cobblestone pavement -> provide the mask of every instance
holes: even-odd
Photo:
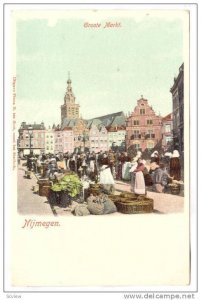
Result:
[[[21,214],[51,215],[62,216],[73,216],[70,207],[64,208],[57,206],[58,205],[51,206],[46,197],[39,196],[38,193],[33,193],[32,187],[37,184],[37,177],[33,174],[32,178],[28,179],[24,177],[26,168],[20,165],[18,169],[18,212]],[[180,196],[163,193],[158,193],[147,191],[147,197],[154,199],[154,213],[166,214],[173,213],[179,213],[183,212],[184,208],[184,197]],[[116,181],[115,187],[116,191],[115,193],[118,194],[124,191],[130,192],[130,184],[126,182]],[[118,216],[123,215],[122,213],[116,212],[111,215]]]
[[[29,179],[25,178],[25,173],[26,167],[23,167],[22,164],[18,167],[18,201],[17,203],[18,213],[22,214],[45,215],[53,215],[53,212],[49,203],[46,197],[39,196],[38,193],[34,193],[32,189],[37,183],[37,179],[34,174],[33,174],[31,179]]]

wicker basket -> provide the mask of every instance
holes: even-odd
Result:
[[[180,193],[180,185],[172,185],[170,186],[171,192],[173,195],[179,195]]]
[[[114,202],[121,201],[121,199],[120,195],[115,195],[112,194],[108,195],[108,198]]]
[[[134,198],[132,197],[136,195],[135,194],[130,192],[123,192],[119,195],[123,198]]]
[[[94,188],[99,189],[101,185],[96,183],[91,183],[90,186],[90,188]]]
[[[88,191],[88,195],[90,195],[91,194],[95,196],[100,194],[101,192],[102,191],[98,188],[89,188]]]
[[[145,213],[149,213],[153,212],[153,199],[147,198],[142,199],[144,200],[138,200],[134,201],[130,200],[130,201],[126,199],[127,200],[123,200],[115,202],[115,204],[117,208],[118,211],[125,214],[134,214]]]
[[[123,199],[132,200],[133,201],[138,199],[139,195],[133,194],[135,193],[124,192],[120,194],[120,198]]]

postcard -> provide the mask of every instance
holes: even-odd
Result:
[[[151,5],[105,5],[31,4],[6,4],[4,8],[5,52],[5,84],[4,89],[6,153],[5,190],[5,210],[6,244],[5,259],[5,290],[11,292],[68,292],[72,291],[117,292],[176,292],[196,290],[196,197],[195,184],[190,181],[191,170],[190,157],[195,140],[190,134],[195,123],[190,113],[192,94],[190,82],[190,64],[195,67],[196,59],[192,54],[192,37],[195,31],[196,7],[189,5],[165,6]],[[196,110],[196,104],[191,112]]]

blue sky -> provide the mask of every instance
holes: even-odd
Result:
[[[19,12],[16,19],[16,65],[17,87],[17,117],[18,126],[22,121],[31,122],[37,122],[45,121],[45,126],[60,123],[60,107],[63,102],[69,70],[71,75],[73,91],[76,97],[76,102],[80,104],[80,114],[86,119],[119,111],[132,111],[141,95],[149,101],[155,111],[164,116],[172,111],[172,105],[170,89],[173,83],[173,79],[178,73],[179,66],[184,62],[184,20],[186,16],[185,12],[173,13],[166,11],[143,11],[139,12],[113,11],[101,11],[63,12],[57,11],[56,15],[46,12],[39,15],[38,12],[26,13],[22,18]],[[106,22],[117,22],[122,25],[118,28],[103,28]],[[85,22],[102,24],[100,28],[84,28]]]

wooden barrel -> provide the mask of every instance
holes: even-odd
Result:
[[[44,196],[48,197],[50,193],[50,189],[51,185],[48,179],[40,179],[38,180],[39,190],[39,194],[40,196]]]
[[[50,194],[50,186],[51,188],[50,184],[49,186],[42,185],[44,186],[39,185],[39,195],[42,196],[48,197]]]

